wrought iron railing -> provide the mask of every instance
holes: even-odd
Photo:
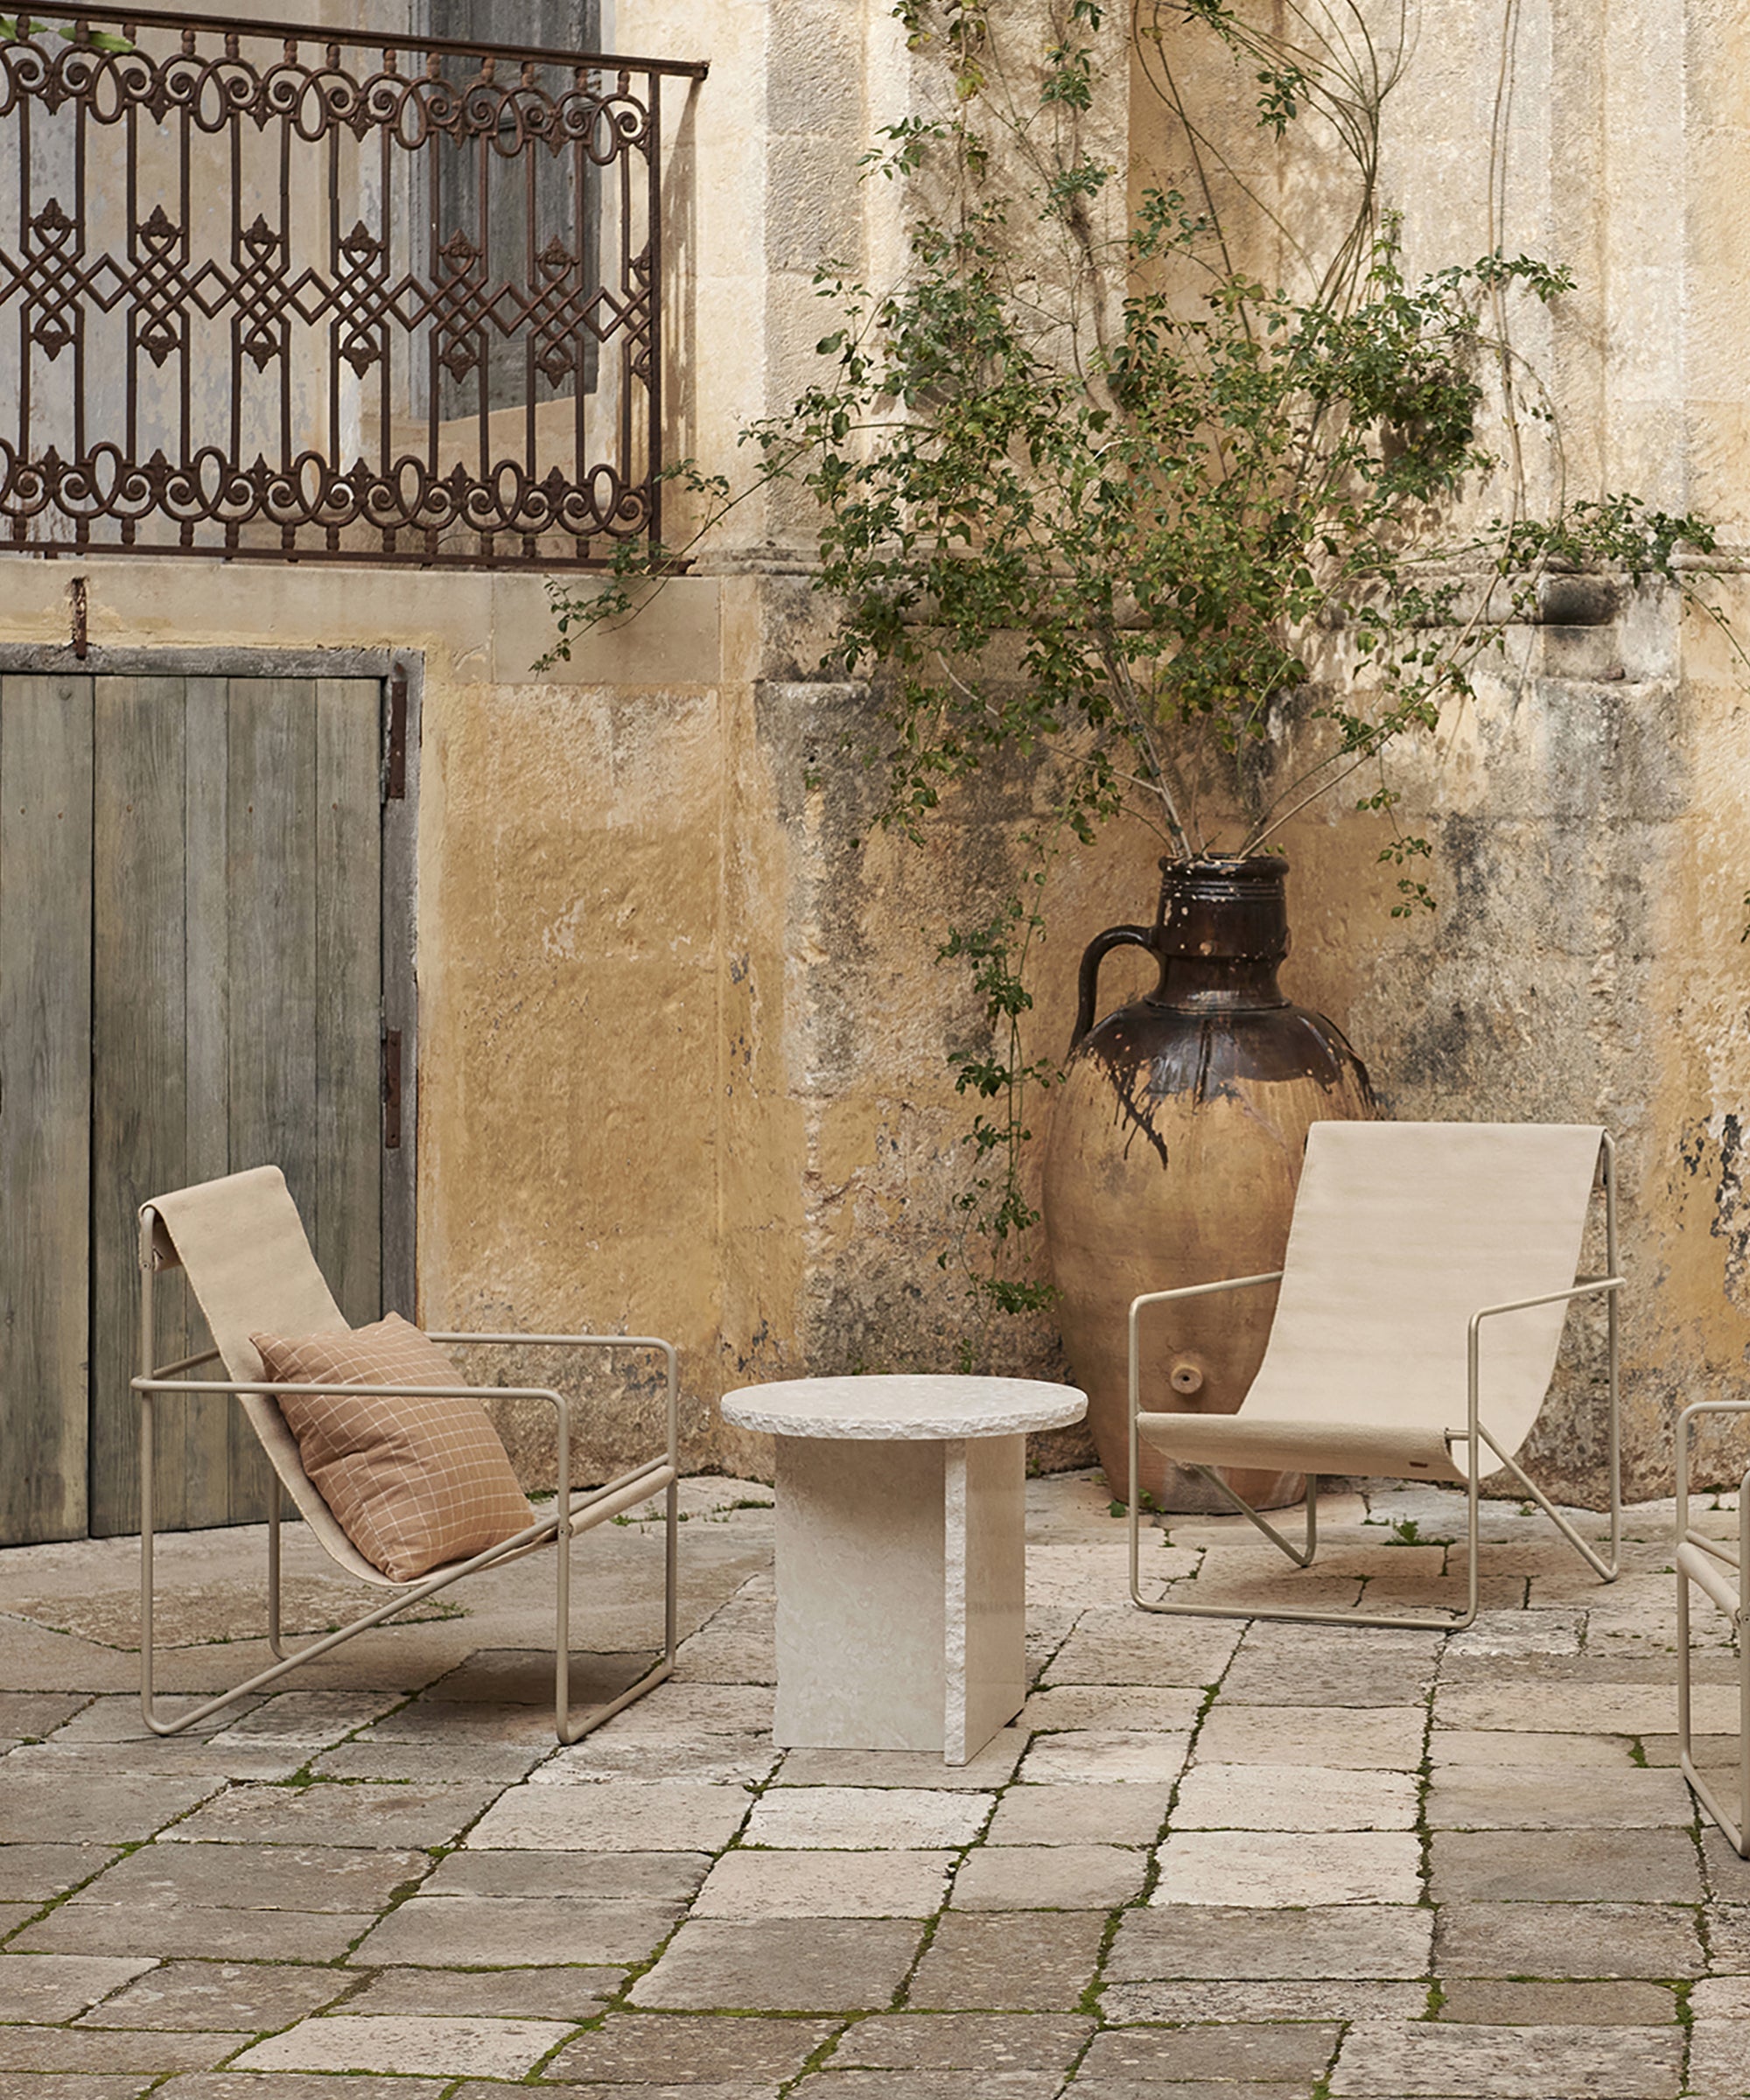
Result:
[[[662,79],[704,77],[704,66],[402,37],[354,35],[170,12],[32,10],[27,35],[0,44],[0,547],[466,564],[588,564],[658,526],[662,456]]]

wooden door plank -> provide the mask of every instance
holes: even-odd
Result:
[[[187,1185],[222,1177],[229,1171],[229,907],[227,892],[228,867],[228,690],[226,679],[214,677],[186,681],[184,920],[186,1138],[184,1171]],[[239,1522],[230,1482],[234,1402],[197,1402],[202,1419],[186,1450],[192,1494],[202,1523]],[[179,1295],[186,1306],[191,1352],[211,1346],[211,1337],[178,1270],[160,1281],[160,1297]]]
[[[380,691],[376,682],[319,681],[316,690],[316,963],[315,968],[316,1186],[312,1238],[318,1262],[343,1313],[354,1326],[376,1320],[382,1313],[381,1040],[381,806],[378,777]]]
[[[138,1529],[137,1408],[126,1382],[136,1368],[138,1274],[134,1214],[146,1197],[185,1184],[184,695],[180,679],[107,677],[94,683],[92,874],[92,1256],[91,1531],[102,1536]],[[160,1461],[157,1520],[172,1529],[203,1521],[188,1500],[188,1403],[169,1396],[158,1404],[157,1447]],[[189,1354],[183,1292],[164,1289],[157,1306],[158,1362]]]
[[[0,1215],[7,1223],[0,1287],[0,1395],[7,1429],[7,1460],[0,1468],[0,1539],[9,1544],[82,1536],[88,1512],[89,1244],[91,682],[81,677],[10,677],[0,682]]]
[[[228,861],[229,1012],[228,1052],[229,1170],[273,1162],[280,1165],[308,1226],[317,1197],[315,995],[316,969],[315,797],[316,716],[314,688],[310,681],[232,679],[228,690]],[[240,1418],[231,1424],[232,1521],[255,1521],[265,1514],[270,1474],[253,1433]]]

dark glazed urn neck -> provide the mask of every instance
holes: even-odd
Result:
[[[1286,861],[1274,856],[1161,861],[1162,881],[1158,913],[1150,942],[1161,961],[1161,981],[1148,998],[1151,1004],[1186,1012],[1228,1012],[1284,1007],[1288,1003],[1278,983],[1277,970],[1290,948],[1285,897]]]

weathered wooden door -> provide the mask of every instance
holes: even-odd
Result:
[[[357,1322],[382,1307],[382,1029],[381,689],[375,681],[51,676],[0,679],[0,1544],[121,1532],[137,1528],[136,1419],[130,1393],[136,1312],[136,1207],[150,1194],[270,1160],[282,1164],[341,1309]],[[266,1469],[233,1404],[198,1398],[164,1409],[158,1434],[163,1522],[174,1528],[255,1521],[265,1514]],[[160,1361],[206,1345],[179,1280],[160,1300]]]

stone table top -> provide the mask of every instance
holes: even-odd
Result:
[[[928,1440],[1016,1434],[1064,1426],[1082,1418],[1088,1398],[1081,1390],[1050,1382],[990,1376],[890,1375],[810,1378],[752,1385],[726,1393],[720,1403],[724,1418],[734,1425],[779,1435],[870,1440]]]

